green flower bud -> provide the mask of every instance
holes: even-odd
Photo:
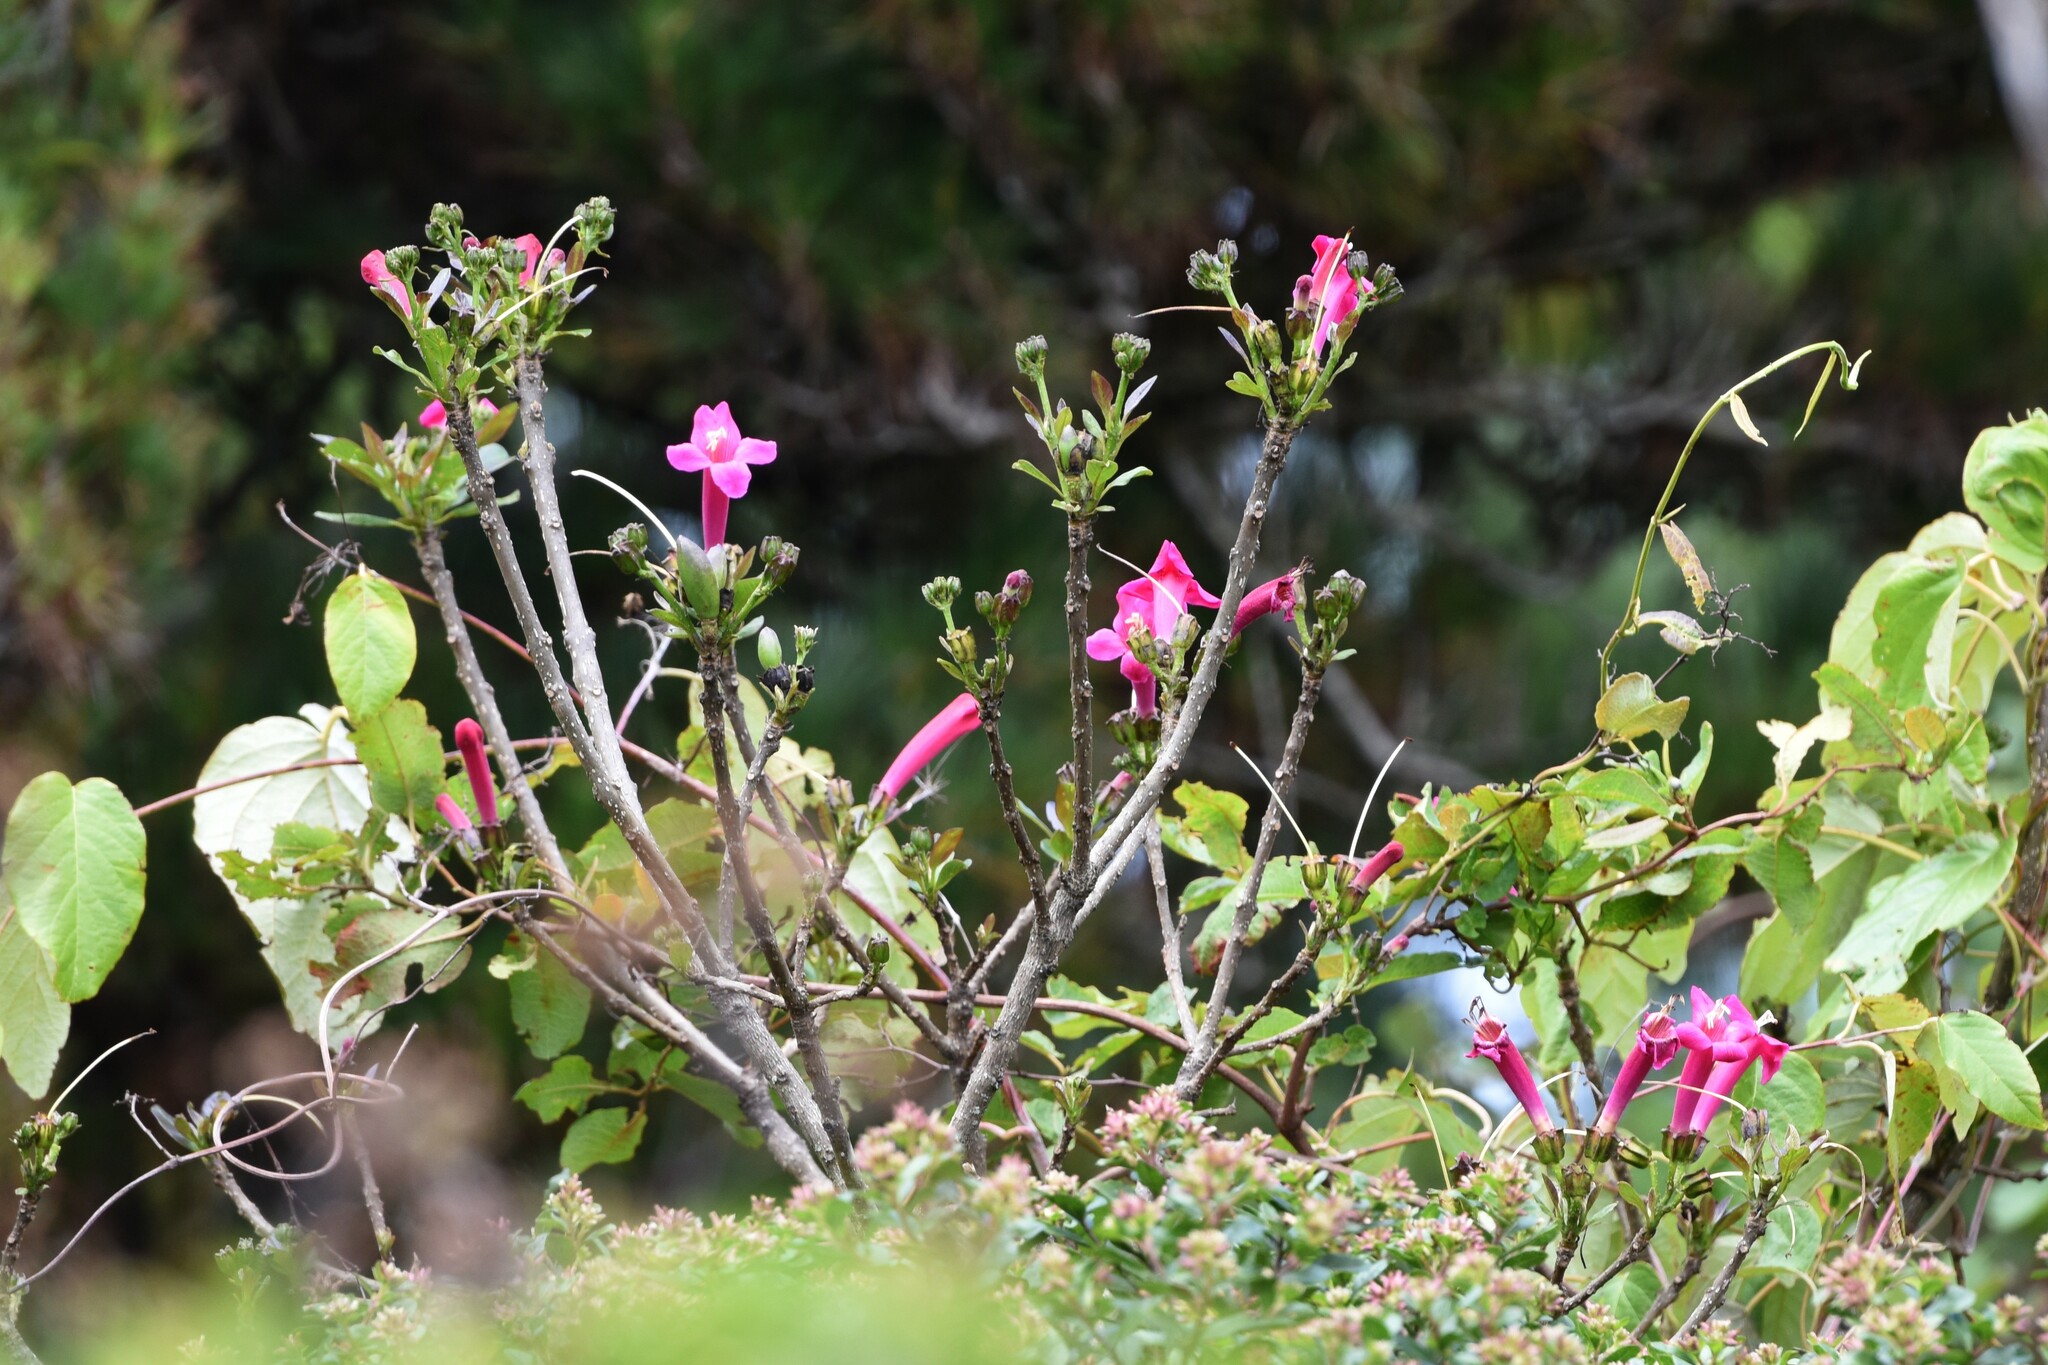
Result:
[[[1119,333],[1112,339],[1112,349],[1116,367],[1126,376],[1132,376],[1143,366],[1149,355],[1151,343],[1148,339],[1129,333]]]
[[[447,203],[436,203],[431,210],[425,229],[426,240],[433,247],[444,252],[455,253],[461,249],[463,233],[463,214],[459,205]]]
[[[1015,358],[1019,371],[1035,383],[1042,380],[1045,364],[1050,350],[1046,338],[1041,335],[1035,335],[1017,343],[1015,350]]]
[[[924,600],[935,609],[943,612],[949,610],[957,599],[961,588],[960,580],[956,577],[941,576],[929,581],[922,589]]]
[[[886,933],[878,930],[870,934],[865,946],[866,953],[870,964],[878,967],[889,963],[893,953],[893,942]]]
[[[818,632],[816,627],[800,625],[792,628],[792,632],[797,661],[801,664],[815,646]]]
[[[593,252],[613,235],[616,215],[610,200],[603,196],[596,196],[584,202],[576,211],[575,220],[578,239],[586,254]]]
[[[648,535],[646,527],[636,522],[614,531],[609,539],[609,551],[615,565],[623,572],[636,575],[642,572],[645,566]]]
[[[409,286],[418,268],[420,255],[419,248],[413,244],[388,248],[384,254],[386,267],[399,279]]]
[[[676,550],[677,576],[689,606],[701,616],[709,618],[718,615],[719,589],[711,561],[702,548],[687,538],[680,538]]]
[[[756,639],[757,655],[760,668],[765,671],[775,670],[783,665],[783,653],[781,643],[777,634],[773,629],[765,626],[760,631]]]

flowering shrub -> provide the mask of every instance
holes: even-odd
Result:
[[[429,403],[413,428],[320,439],[324,458],[383,498],[385,510],[320,515],[411,549],[410,570],[323,541],[320,565],[347,568],[323,609],[333,698],[229,733],[190,790],[137,809],[106,781],[38,777],[10,812],[0,883],[0,1059],[36,1095],[51,1083],[71,1006],[97,992],[143,913],[142,817],[191,802],[195,838],[257,934],[293,1022],[313,1044],[307,1069],[155,1116],[167,1171],[203,1162],[257,1235],[230,1268],[260,1280],[309,1244],[265,1219],[243,1186],[358,1165],[379,1261],[316,1306],[338,1341],[391,1345],[438,1311],[419,1270],[403,1270],[353,1110],[403,1101],[402,1056],[366,1065],[358,1046],[395,1009],[467,971],[486,930],[515,1025],[546,1070],[518,1089],[573,1171],[633,1159],[653,1103],[698,1104],[780,1164],[796,1193],[747,1220],[610,1229],[578,1184],[561,1185],[525,1253],[538,1275],[495,1310],[516,1340],[705,1291],[700,1277],[835,1254],[854,1272],[923,1254],[977,1267],[1023,1339],[1059,1358],[1592,1358],[1655,1339],[1671,1358],[1721,1358],[1747,1319],[1792,1345],[1882,1351],[1931,1323],[1937,1349],[1974,1350],[1986,1321],[2021,1332],[2018,1309],[1980,1317],[1918,1257],[1973,1246],[1991,1190],[2045,1127],[2032,1061],[2048,895],[2048,607],[2048,416],[1985,432],[1963,472],[1966,504],[1872,567],[1839,617],[1813,720],[1760,722],[1777,775],[1752,809],[1709,821],[1695,808],[1716,740],[1703,724],[1678,763],[1689,699],[1663,692],[1686,662],[1741,644],[1728,598],[1675,520],[1673,498],[1700,431],[1721,412],[1762,441],[1743,392],[1808,356],[1853,390],[1861,364],[1832,342],[1795,350],[1722,394],[1689,441],[1649,522],[1581,751],[1523,781],[1368,799],[1348,848],[1319,849],[1288,813],[1321,695],[1367,587],[1349,573],[1259,566],[1262,521],[1298,431],[1328,406],[1363,322],[1401,294],[1394,272],[1328,236],[1276,319],[1237,298],[1234,244],[1194,253],[1188,279],[1220,316],[1265,434],[1216,592],[1171,541],[1099,610],[1097,526],[1134,482],[1152,342],[1120,334],[1083,410],[1052,396],[1042,338],[1017,346],[1024,420],[1043,453],[1020,461],[1063,525],[1067,761],[1053,774],[1017,774],[1004,746],[1014,627],[1037,593],[1023,570],[971,595],[956,577],[928,582],[944,670],[962,690],[871,784],[794,738],[810,696],[834,684],[816,628],[769,622],[801,556],[782,536],[732,543],[733,506],[778,450],[709,403],[666,463],[700,482],[702,543],[648,513],[600,537],[564,520],[547,420],[546,360],[599,278],[614,215],[595,198],[550,238],[480,239],[438,204],[418,245],[369,252],[361,276],[410,344],[385,353]],[[1475,1010],[1471,1055],[1494,1062],[1520,1108],[1505,1118],[1413,1071],[1367,1072],[1375,1040],[1353,1016],[1374,988],[1467,965],[1518,991],[1538,1040],[1527,1054],[1506,1022]],[[1255,829],[1245,797],[1178,776],[1238,639],[1246,629],[1281,629],[1300,662],[1299,699]],[[968,831],[929,828],[931,760],[977,734],[1029,900],[993,911],[954,904]],[[1151,868],[1162,980],[1107,992],[1062,975],[1069,945],[1141,852]],[[1694,995],[1683,1025],[1657,999],[1681,978],[1694,925],[1741,872],[1772,899],[1731,996]],[[601,538],[655,654],[616,705],[573,556]],[[8,1309],[76,1243],[24,1272],[19,1239],[77,1121],[59,1099],[20,1131],[25,1197],[0,1263]],[[434,609],[468,702],[451,759],[423,705],[403,695],[419,656],[407,593]],[[472,519],[493,553],[517,636],[465,612],[442,547]],[[627,724],[677,642],[690,653],[690,726],[671,749],[630,739]],[[479,635],[532,672],[557,732],[515,737],[499,708]],[[608,819],[579,849],[561,843],[540,796],[575,773]],[[318,1124],[324,1164],[284,1171],[255,1159],[279,1131]],[[1682,575],[1692,611],[1644,606],[1645,569],[1660,543]],[[523,496],[539,534],[543,585],[510,530]],[[872,1059],[911,1053],[942,1079],[928,1091]],[[1995,740],[1990,710],[2019,691],[2025,734]],[[1151,1093],[1105,1115],[1096,1088],[1112,1079]],[[1262,941],[1284,946],[1268,980],[1239,981]],[[1095,665],[1115,663],[1115,710],[1098,715]],[[1393,836],[1358,856],[1366,818],[1384,812]]]

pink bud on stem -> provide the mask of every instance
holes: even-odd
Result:
[[[499,825],[497,797],[485,750],[485,739],[480,725],[474,719],[466,718],[456,723],[455,739],[475,801],[481,823],[486,829]]]

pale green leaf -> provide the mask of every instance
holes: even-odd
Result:
[[[397,697],[411,675],[416,659],[417,643],[412,618],[402,595],[388,582],[365,569],[343,580],[328,601],[324,618],[324,640],[328,667],[337,692],[352,718],[373,716]]]
[[[617,1164],[629,1161],[636,1152],[645,1128],[645,1116],[620,1107],[608,1107],[582,1115],[566,1132],[561,1144],[559,1159],[562,1168],[579,1173],[597,1164]]]
[[[1958,1138],[1965,1136],[1979,1106],[2020,1127],[2038,1130],[2048,1126],[2043,1116],[2038,1082],[2026,1057],[1998,1021],[1978,1012],[1954,1012],[1934,1017],[1920,1034],[1919,1053],[1934,1068],[1944,1106],[1952,1112]]]
[[[22,926],[51,959],[55,988],[67,1003],[93,997],[131,940],[143,909],[146,841],[141,823],[118,788],[101,778],[89,778],[74,787],[60,772],[40,774],[23,788],[7,820],[0,871]]]
[[[1861,974],[1856,988],[1864,995],[1883,994],[1898,990],[1905,982],[1909,954],[1927,935],[1959,928],[1988,904],[2010,872],[2016,849],[2014,841],[1981,832],[1964,835],[1948,848],[1879,883],[1870,894],[1868,907],[1826,961],[1830,971]]]
[[[21,924],[18,916],[0,893],[0,1058],[18,1086],[32,1098],[41,1098],[48,1090],[70,1024],[70,1007],[60,998],[53,980],[50,959]]]
[[[1689,709],[1689,699],[1659,700],[1652,679],[1642,673],[1628,673],[1616,679],[1596,705],[1595,720],[1602,733],[1612,739],[1631,739],[1654,731],[1668,739],[1677,733]]]

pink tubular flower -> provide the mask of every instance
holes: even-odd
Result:
[[[1365,892],[1406,856],[1404,846],[1398,841],[1390,841],[1369,858],[1360,862],[1350,884],[1352,891],[1360,893]]]
[[[1087,639],[1089,656],[1099,661],[1119,661],[1121,674],[1132,684],[1134,708],[1142,715],[1152,715],[1156,709],[1157,680],[1149,668],[1131,652],[1128,641],[1134,623],[1143,624],[1154,637],[1163,640],[1170,638],[1189,607],[1217,608],[1222,602],[1198,583],[1175,543],[1164,541],[1147,576],[1118,588],[1116,626],[1098,630]]]
[[[1318,234],[1313,243],[1316,259],[1312,272],[1297,280],[1296,293],[1297,306],[1306,306],[1314,311],[1316,321],[1311,347],[1316,355],[1321,354],[1332,330],[1350,318],[1360,303],[1360,287],[1347,266],[1351,245],[1348,234],[1340,239]]]
[[[1505,1025],[1487,1015],[1483,1008],[1477,1008],[1474,1023],[1473,1047],[1466,1055],[1469,1059],[1482,1057],[1492,1061],[1524,1110],[1539,1137],[1556,1132],[1556,1128],[1539,1087]]]
[[[1718,1062],[1706,1084],[1705,1091],[1691,1117],[1691,1132],[1704,1133],[1712,1119],[1729,1098],[1733,1090],[1753,1063],[1761,1062],[1761,1084],[1767,1084],[1775,1077],[1789,1048],[1788,1044],[1761,1032],[1755,1032],[1744,1042],[1744,1055],[1739,1059]]]
[[[1624,1111],[1650,1072],[1662,1069],[1672,1061],[1680,1047],[1677,1028],[1667,1011],[1660,1010],[1648,1017],[1639,1029],[1636,1044],[1624,1062],[1595,1126],[1595,1133],[1607,1135],[1615,1132]]]
[[[364,282],[388,297],[405,317],[410,318],[414,309],[410,289],[389,269],[383,250],[373,250],[363,257],[361,263],[361,275]]]
[[[495,788],[486,756],[484,735],[479,723],[466,717],[455,726],[455,738],[474,797],[481,824],[486,827],[493,827],[500,823]]]
[[[1675,1029],[1679,1042],[1688,1049],[1688,1056],[1681,1070],[1671,1125],[1673,1134],[1694,1131],[1693,1114],[1717,1065],[1745,1060],[1749,1054],[1748,1040],[1756,1034],[1755,1021],[1745,1005],[1733,993],[1717,1001],[1695,986],[1691,991],[1692,1021]]]
[[[446,406],[439,400],[433,400],[420,412],[417,420],[423,429],[436,429],[445,427],[447,420]],[[494,415],[500,410],[489,398],[478,398],[475,403],[475,415],[486,419]]]
[[[904,786],[945,749],[980,725],[979,707],[974,697],[963,694],[952,701],[921,728],[904,747],[876,786],[871,805],[882,807],[892,804]]]
[[[1243,598],[1233,620],[1233,637],[1242,633],[1250,623],[1264,616],[1279,613],[1290,622],[1294,619],[1298,603],[1299,581],[1297,573],[1291,572],[1252,588]]]
[[[750,466],[770,464],[777,456],[777,443],[742,436],[725,401],[714,407],[700,405],[695,414],[691,441],[668,446],[667,459],[676,470],[704,473],[701,505],[705,548],[724,543],[729,500],[746,495],[751,481]]]

